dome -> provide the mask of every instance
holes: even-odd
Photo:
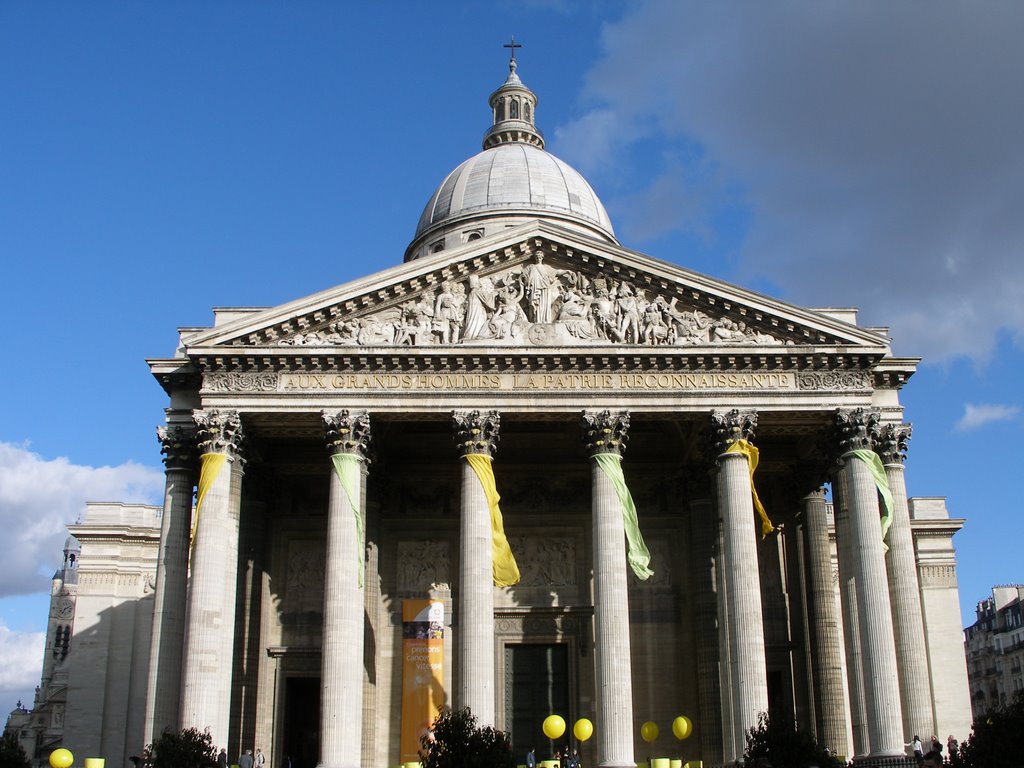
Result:
[[[521,81],[516,72],[516,61],[511,58],[509,79],[489,97],[494,122],[483,138],[484,151],[467,160],[450,173],[430,197],[419,220],[415,235],[406,253],[406,261],[459,246],[464,243],[537,218],[551,219],[591,236],[617,243],[609,217],[598,196],[580,173],[563,161],[545,151],[543,137],[534,125],[537,97]]]

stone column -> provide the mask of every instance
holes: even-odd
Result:
[[[364,665],[364,530],[364,480],[370,431],[369,417],[366,412],[355,414],[344,410],[334,413],[322,412],[327,445],[331,458],[325,570],[321,675],[320,767],[329,768],[359,768],[362,764],[363,689]]]
[[[819,742],[838,754],[844,753],[848,742],[846,709],[843,688],[841,652],[833,586],[831,549],[829,541],[826,500],[823,490],[820,486],[803,497],[801,517],[807,570],[807,609],[816,733]]]
[[[875,441],[875,448],[883,463],[893,499],[892,521],[887,538],[889,549],[885,556],[891,605],[903,720],[903,742],[908,742],[916,735],[935,733],[932,705],[932,696],[915,553],[911,529],[904,471],[907,443],[911,435],[911,425],[885,425]]]
[[[456,693],[456,707],[469,707],[481,725],[495,726],[495,668],[492,534],[489,505],[481,482],[467,461],[461,461],[461,507],[458,636],[458,683]],[[453,413],[453,427],[459,455],[480,454],[493,458],[499,438],[500,416],[495,410],[482,415],[479,411]]]
[[[182,728],[196,727],[201,731],[208,729],[215,745],[226,748],[228,744],[234,645],[240,503],[244,461],[241,455],[243,432],[237,411],[197,411],[194,418],[198,429],[198,445],[203,455],[222,454],[226,459],[196,512],[195,531],[191,553],[191,578],[189,588],[180,723]]]
[[[595,459],[596,454],[605,453],[621,458],[628,437],[629,413],[582,413],[583,440],[591,460],[594,598],[597,721],[595,733],[599,766],[631,768],[635,765],[633,754],[633,712],[629,610],[627,590],[627,561],[622,507],[615,487]]]
[[[857,574],[859,563],[853,544],[853,537],[850,531],[850,518],[846,475],[840,472],[837,466],[832,485],[833,489],[835,532],[836,540],[843,640],[846,657],[846,671],[849,700],[853,756],[865,756],[869,751],[869,742],[867,732],[867,716],[863,690],[864,682],[859,627],[857,595],[860,580]]]
[[[857,612],[845,631],[857,634],[860,649],[861,683],[866,718],[867,758],[881,758],[905,754],[901,735],[902,719],[893,627],[889,598],[877,489],[867,464],[855,456],[854,450],[871,450],[871,437],[878,432],[878,414],[857,409],[852,411],[837,411],[835,419],[841,456],[839,473],[842,478],[844,492],[836,508],[837,534],[849,535],[849,546],[840,546],[840,576],[844,602],[850,602]],[[840,517],[845,518],[845,525],[839,529]],[[851,675],[856,671],[851,664]]]
[[[157,429],[165,464],[165,491],[157,565],[144,728],[144,740],[150,744],[167,728],[176,728],[179,720],[179,704],[181,697],[182,657],[185,629],[190,525],[196,465],[195,425],[190,423],[185,425],[177,424]]]
[[[736,755],[741,755],[745,748],[745,732],[757,724],[758,714],[768,711],[767,677],[757,544],[760,526],[754,510],[748,460],[744,454],[725,452],[731,445],[741,439],[751,441],[756,424],[756,414],[733,410],[727,413],[712,413],[712,423],[717,459],[717,486],[718,504],[722,519],[724,548],[723,555],[726,587],[729,603],[729,640],[733,709],[733,741]]]
[[[700,753],[707,764],[721,764],[724,760],[722,745],[723,738],[721,668],[719,638],[722,622],[719,611],[716,575],[720,567],[720,554],[718,546],[720,521],[712,505],[707,467],[703,466],[687,479],[685,491],[689,506],[690,524],[690,567],[691,587],[694,598],[694,617],[697,627],[696,635],[698,699],[701,713],[699,725]]]

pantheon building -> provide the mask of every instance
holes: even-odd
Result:
[[[966,737],[971,721],[952,538],[964,521],[949,516],[943,498],[907,498],[904,469],[911,431],[899,399],[919,360],[893,356],[886,329],[858,325],[855,309],[797,307],[621,246],[602,203],[580,173],[545,150],[535,95],[521,80],[513,57],[506,80],[491,95],[483,148],[442,179],[420,215],[411,244],[391,268],[280,306],[216,310],[212,327],[181,329],[177,351],[148,365],[170,400],[160,436],[166,467],[165,503],[146,518],[115,510],[71,528],[81,545],[75,584],[62,588],[77,605],[67,659],[63,743],[78,754],[103,754],[116,766],[169,726],[205,728],[233,757],[258,745],[273,768],[392,766],[416,760],[417,742],[440,709],[469,707],[479,721],[509,732],[520,763],[528,749],[579,748],[586,765],[625,767],[661,754],[714,766],[736,760],[761,712],[793,721],[836,752],[870,763],[903,753],[913,734]],[[554,745],[542,735],[541,722],[561,714],[569,728]],[[670,724],[682,715],[693,725],[688,738],[677,741]],[[571,725],[585,717],[594,735],[577,745]],[[640,738],[646,721],[660,726],[653,743]],[[90,670],[91,683],[75,683],[78,668]]]

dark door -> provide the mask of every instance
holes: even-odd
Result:
[[[564,644],[511,644],[506,646],[505,668],[506,672],[505,687],[506,723],[511,735],[516,763],[523,764],[528,750],[535,748],[538,761],[552,755],[556,749],[564,749],[569,742],[572,719],[569,685],[568,646]],[[567,724],[567,731],[554,745],[543,735],[542,726],[544,719],[553,713],[563,717]]]
[[[320,696],[320,677],[290,677],[285,680],[284,703],[284,727],[282,756],[279,765],[272,768],[317,768],[319,755]]]

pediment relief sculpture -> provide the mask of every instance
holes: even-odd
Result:
[[[350,316],[281,338],[270,343],[294,346],[420,346],[437,345],[520,346],[537,345],[622,344],[656,346],[723,345],[790,345],[796,342],[783,337],[780,329],[756,327],[752,321],[724,313],[716,315],[697,307],[684,305],[670,287],[660,292],[619,276],[592,274],[546,261],[544,252],[537,249],[527,261],[504,271],[443,280],[436,288],[427,288],[401,303],[360,316]]]

